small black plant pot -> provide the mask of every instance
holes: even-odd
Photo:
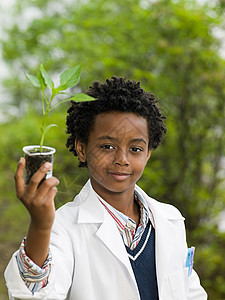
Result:
[[[46,179],[52,177],[53,171],[53,156],[56,151],[54,148],[45,146],[42,147],[42,152],[40,152],[40,146],[33,145],[31,146],[27,146],[23,147],[23,151],[25,156],[26,164],[25,171],[26,169],[25,176],[25,184],[28,184],[30,180],[33,175],[45,162],[49,162],[52,163],[52,167],[46,174],[42,180],[39,185]]]

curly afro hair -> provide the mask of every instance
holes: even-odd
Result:
[[[166,126],[164,122],[165,116],[162,115],[157,104],[157,100],[153,94],[144,91],[140,86],[140,82],[127,80],[124,78],[112,77],[103,83],[95,81],[86,93],[86,94],[95,98],[95,101],[79,102],[72,102],[71,107],[67,110],[68,114],[66,122],[67,128],[67,132],[69,136],[67,140],[66,147],[77,157],[77,153],[74,145],[76,139],[86,144],[88,143],[88,139],[90,132],[93,127],[94,121],[97,115],[102,113],[115,112],[133,113],[145,118],[148,124],[149,144],[149,149],[156,149],[166,133]],[[79,162],[79,167],[87,167],[86,162]]]

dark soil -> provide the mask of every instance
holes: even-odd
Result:
[[[52,154],[48,155],[36,155],[32,156],[25,154],[26,164],[26,170],[25,183],[28,184],[31,178],[38,169],[46,162],[52,162],[53,156]],[[39,185],[46,179],[46,175],[45,175]]]

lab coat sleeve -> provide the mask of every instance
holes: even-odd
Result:
[[[41,291],[32,293],[26,286],[22,278],[21,278],[17,263],[16,256],[18,255],[18,251],[14,253],[6,269],[5,274],[5,278],[10,300],[17,300],[28,299],[33,300],[37,299],[58,300],[63,300],[67,299],[72,280],[74,265],[74,258],[72,253],[72,249],[70,239],[66,232],[63,230],[63,226],[58,223],[54,225],[52,230],[50,247],[52,255],[52,260],[51,271],[48,280],[48,284]]]

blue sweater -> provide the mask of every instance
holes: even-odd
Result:
[[[141,239],[135,249],[133,250],[126,246],[126,249],[132,266],[140,294],[141,300],[158,300],[158,290],[156,274],[155,261],[155,231],[149,220]]]

